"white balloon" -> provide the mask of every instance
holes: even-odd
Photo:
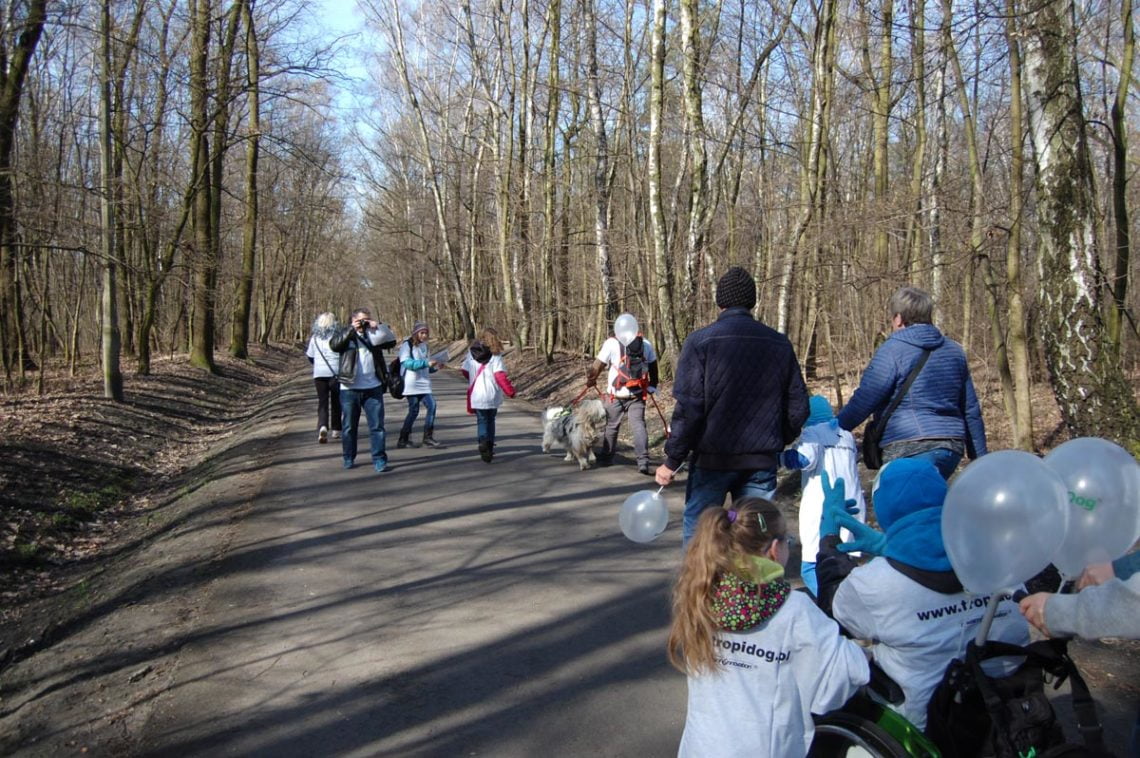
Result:
[[[634,493],[625,499],[619,511],[619,525],[624,535],[633,542],[644,543],[652,541],[664,531],[668,522],[668,510],[664,499],[656,491],[646,490]]]
[[[614,323],[614,330],[615,336],[623,346],[628,346],[637,335],[639,331],[639,326],[635,317],[631,314],[627,313],[623,313],[617,317]]]
[[[941,524],[944,544],[952,566],[964,587],[972,593],[982,594],[1016,586],[1031,578],[1047,566],[1064,539],[1069,515],[1064,481],[1038,457],[1024,451],[1006,450],[985,455],[965,468],[950,484],[943,509]]]
[[[1089,564],[1109,562],[1126,553],[1140,536],[1140,466],[1128,452],[1114,443],[1099,438],[1077,438],[1064,443],[1045,456],[1044,462],[1061,477],[1066,486],[1067,494],[1066,504],[1070,513],[1064,540],[1052,561],[1065,577],[1074,578]]]

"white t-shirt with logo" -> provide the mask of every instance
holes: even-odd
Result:
[[[604,343],[596,357],[598,361],[608,365],[607,381],[605,392],[614,394],[615,397],[624,398],[632,397],[633,393],[627,388],[614,389],[614,382],[618,375],[618,368],[621,362],[622,354],[622,346],[616,337],[609,337]],[[651,343],[643,337],[643,351],[646,364],[659,360]]]
[[[987,608],[988,598],[970,595],[965,592],[944,594],[923,586],[892,567],[886,558],[878,557],[854,570],[840,583],[833,600],[832,614],[855,637],[874,641],[871,654],[884,672],[900,685],[905,695],[904,703],[891,706],[918,728],[925,728],[928,702],[951,660],[964,656],[967,644],[975,635]],[[1007,598],[1000,603],[988,638],[1023,646],[1029,644],[1028,627],[1016,604]],[[991,677],[1012,674],[1016,662],[1004,657],[984,661],[983,668]]]
[[[766,622],[745,632],[717,632],[715,644],[719,666],[716,672],[688,678],[688,710],[678,758],[754,758],[758,756],[806,756],[814,734],[813,714],[823,714],[841,706],[869,677],[869,663],[860,645],[840,635],[837,624],[823,613],[804,592],[791,592],[782,607]]]

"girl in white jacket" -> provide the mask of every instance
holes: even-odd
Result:
[[[688,711],[678,756],[789,756],[806,756],[814,735],[813,714],[822,714],[840,707],[869,677],[868,659],[856,643],[841,636],[837,624],[820,611],[806,594],[792,591],[782,577],[789,550],[785,521],[777,506],[761,498],[743,498],[730,509],[708,508],[700,517],[693,540],[689,543],[673,593],[673,617],[668,644],[669,662],[688,675]]]
[[[488,328],[483,331],[480,338],[472,343],[461,370],[468,381],[467,398],[468,412],[476,415],[479,452],[483,462],[492,462],[497,411],[503,400],[503,396],[514,397],[515,391],[507,375],[502,356],[502,344],[495,330]]]

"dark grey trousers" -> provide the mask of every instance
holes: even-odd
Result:
[[[607,416],[607,424],[603,439],[602,459],[612,459],[617,447],[617,438],[623,418],[628,415],[631,422],[635,455],[638,465],[648,464],[648,438],[645,420],[645,410],[646,404],[643,397],[616,399],[606,404]]]

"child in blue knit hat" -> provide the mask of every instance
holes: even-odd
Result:
[[[947,484],[931,461],[915,458],[900,458],[889,462],[879,472],[872,490],[872,504],[882,533],[848,517],[839,481],[825,480],[820,550],[817,560],[820,591],[819,604],[853,637],[872,641],[871,654],[883,671],[900,686],[906,699],[893,707],[918,728],[925,729],[928,702],[951,660],[964,656],[967,643],[975,636],[990,601],[1000,601],[988,639],[1024,646],[1029,642],[1028,626],[1011,599],[970,595],[963,588],[952,567],[943,542],[941,522]],[[989,677],[1009,675],[1021,661],[996,657],[981,664]],[[856,549],[878,557],[858,566],[847,554]],[[846,544],[839,543],[839,526],[850,529],[855,538]]]
[[[794,446],[780,454],[783,467],[801,470],[801,497],[799,513],[799,535],[802,546],[801,578],[813,597],[818,595],[815,558],[819,548],[819,531],[823,501],[822,474],[826,471],[832,482],[842,480],[845,484],[845,499],[854,499],[858,509],[854,515],[860,521],[864,521],[866,508],[857,468],[858,457],[854,438],[850,432],[836,427],[830,423],[835,417],[830,402],[823,395],[813,395],[809,401],[809,416],[800,437]]]

